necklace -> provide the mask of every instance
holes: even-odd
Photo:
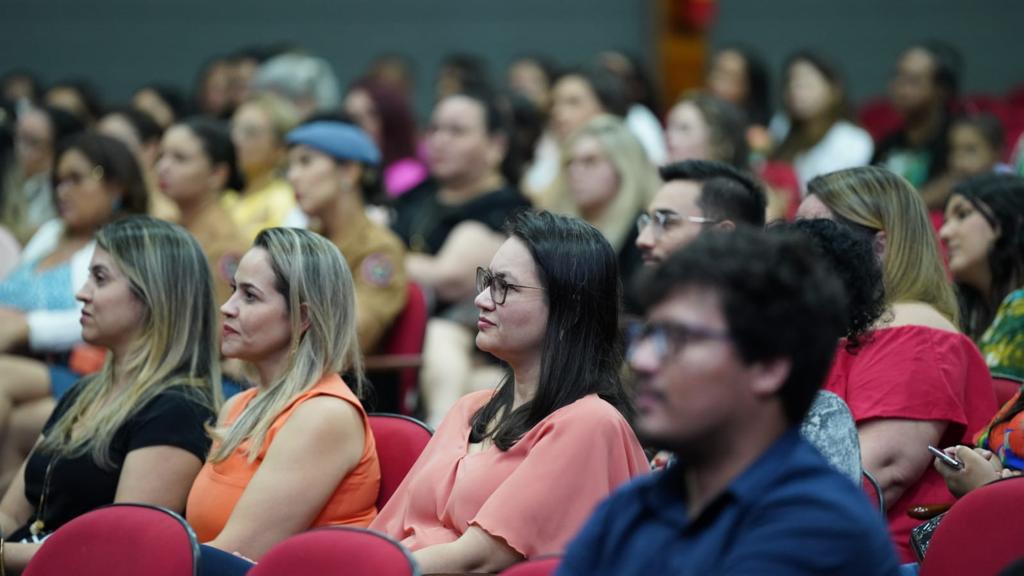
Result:
[[[45,527],[43,516],[45,511],[46,497],[49,492],[50,483],[54,466],[59,457],[55,453],[47,466],[44,478],[43,488],[39,503],[36,512],[36,520],[30,525],[29,530],[30,534],[34,536],[38,536],[42,534]]]

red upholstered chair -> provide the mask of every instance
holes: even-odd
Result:
[[[955,503],[946,514],[933,535],[921,567],[920,576],[986,575],[999,573],[1001,569],[1020,557],[1024,551],[1024,523],[1016,521],[1014,511],[1019,510],[1020,504],[1024,499],[1024,478],[1010,478],[994,482],[972,491]]]
[[[269,550],[249,572],[247,576],[306,576],[335,574],[349,576],[418,576],[419,572],[411,555],[399,543],[384,535],[367,529],[347,527],[330,527],[308,531],[286,539]]]
[[[377,501],[378,509],[382,508],[390,498],[416,461],[432,436],[432,430],[426,424],[408,416],[389,414],[374,413],[369,415],[369,422],[375,439],[381,471],[380,489]]]
[[[166,509],[154,506],[137,504],[112,504],[82,515],[61,527],[48,538],[23,572],[24,576],[55,576],[60,575],[95,576],[134,576],[142,574],[149,576],[188,576],[198,574],[199,547],[195,533],[182,517]]]
[[[407,299],[405,307],[385,336],[381,347],[382,353],[367,356],[365,360],[365,369],[372,377],[373,373],[397,374],[398,395],[398,409],[402,414],[412,415],[416,408],[419,376],[426,329],[429,313],[422,289],[415,282],[409,282],[407,288]]]
[[[1022,384],[1024,383],[1021,379],[1005,375],[992,374],[992,382],[996,397],[999,406],[1002,407],[1021,391]]]
[[[533,559],[518,563],[501,572],[499,576],[550,576],[555,574],[561,560],[561,556],[548,556]]]

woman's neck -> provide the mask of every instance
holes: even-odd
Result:
[[[533,400],[539,387],[540,367],[540,363],[539,359],[521,363],[513,367],[514,383],[514,396],[512,410],[514,410],[526,403]]]
[[[250,194],[268,187],[271,182],[277,178],[277,172],[274,166],[266,169],[258,171],[252,174],[245,174],[245,183],[244,194]]]
[[[327,238],[331,238],[352,226],[363,213],[365,207],[357,192],[342,192],[336,198],[325,210],[315,216],[320,222],[320,233]]]
[[[198,198],[176,202],[180,212],[181,216],[180,222],[183,227],[188,228],[193,224],[200,214],[213,203],[217,202],[217,193],[213,192],[202,195]]]

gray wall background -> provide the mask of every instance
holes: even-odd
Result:
[[[165,81],[189,88],[200,65],[212,55],[226,53],[246,44],[294,41],[332,61],[343,83],[355,78],[375,54],[388,51],[409,53],[418,64],[420,109],[428,106],[433,78],[442,55],[452,51],[476,51],[490,59],[495,76],[516,55],[527,52],[552,53],[561,64],[582,62],[604,47],[622,47],[656,59],[652,0],[173,0],[0,0],[0,72],[18,66],[36,70],[45,82],[78,75],[92,79],[110,103],[125,101],[136,87],[149,81]],[[961,48],[966,63],[965,90],[999,92],[1024,81],[1019,55],[1024,53],[1024,3],[1019,0],[719,0],[719,18],[711,34],[712,45],[739,39],[763,51],[772,68],[777,92],[778,68],[786,54],[800,47],[820,48],[842,66],[855,101],[883,92],[894,58],[909,42],[926,37],[942,38]]]

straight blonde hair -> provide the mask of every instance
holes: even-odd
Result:
[[[364,387],[362,361],[356,333],[356,311],[354,281],[344,258],[335,245],[323,237],[308,231],[294,228],[268,228],[259,233],[253,247],[267,251],[275,278],[275,287],[287,303],[291,334],[287,366],[278,379],[254,397],[234,422],[226,427],[213,429],[213,437],[217,441],[209,460],[215,463],[226,459],[245,442],[248,461],[253,462],[262,450],[268,431],[276,419],[294,398],[310,389],[327,374],[344,372],[353,380],[356,396],[362,396]]]
[[[816,177],[808,183],[808,193],[817,196],[839,220],[886,234],[886,246],[883,268],[884,285],[889,304],[905,302],[920,302],[930,305],[954,324],[958,325],[958,307],[954,289],[948,281],[941,260],[937,237],[931,223],[924,203],[916,189],[905,179],[884,168],[869,166],[842,170]]]
[[[76,456],[88,451],[99,467],[114,468],[109,452],[112,439],[120,427],[142,407],[170,387],[182,387],[185,393],[215,412],[221,400],[221,377],[215,328],[219,325],[210,270],[203,252],[193,237],[181,227],[146,216],[131,216],[106,225],[96,235],[97,248],[106,251],[130,283],[131,294],[142,303],[145,312],[141,331],[122,361],[124,375],[115,374],[113,357],[109,354],[100,372],[82,383],[73,404],[58,421],[38,449],[66,456]],[[127,382],[129,386],[108,402],[115,378]],[[72,431],[81,420],[85,431],[73,437]]]

